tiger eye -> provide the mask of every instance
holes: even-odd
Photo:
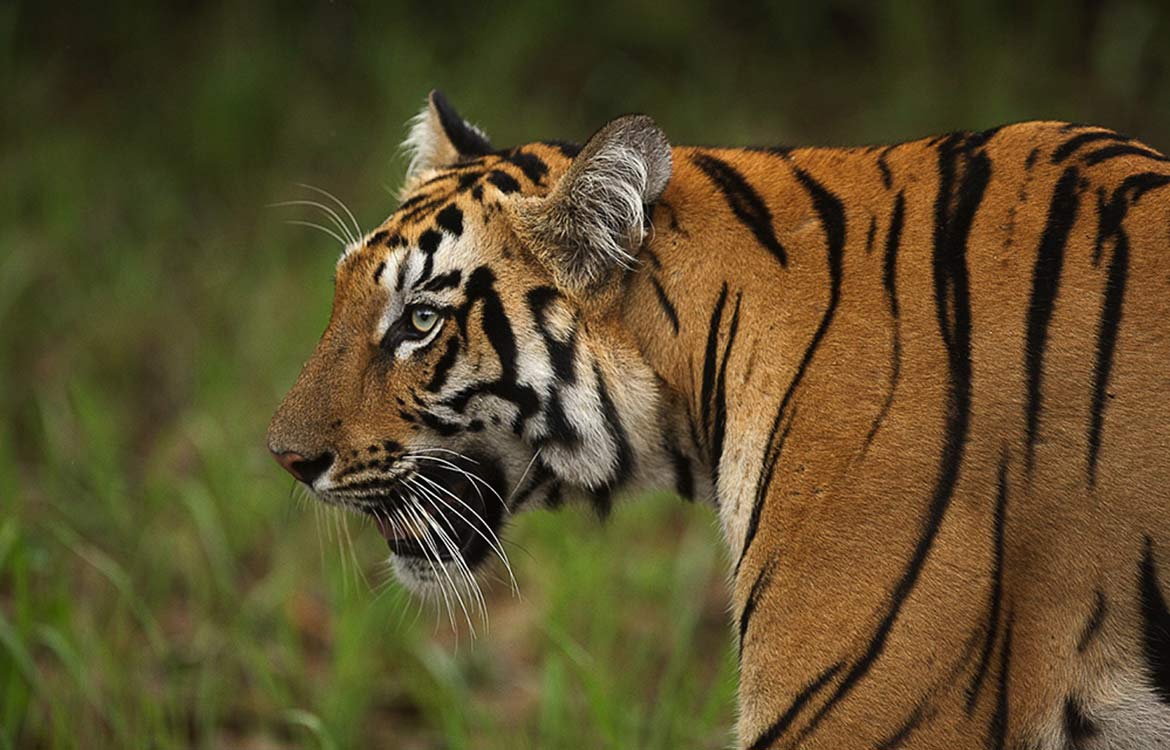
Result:
[[[423,334],[427,333],[433,329],[439,319],[439,315],[433,308],[425,307],[417,307],[412,311],[411,318],[411,323],[418,332]]]

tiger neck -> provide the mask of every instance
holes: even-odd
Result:
[[[822,211],[796,179],[771,183],[768,201],[780,207],[774,221],[793,228],[784,235],[786,252],[811,262],[792,262],[780,276],[772,254],[753,250],[760,239],[728,219],[730,199],[704,179],[673,179],[653,209],[651,230],[637,257],[639,262],[628,278],[622,307],[624,326],[635,341],[643,361],[656,373],[666,398],[688,429],[733,557],[738,555],[757,506],[758,478],[777,435],[786,397],[777,404],[778,394],[790,394],[802,368],[799,360],[833,306],[833,235]],[[720,161],[699,149],[687,150],[685,160],[676,148],[676,177],[687,164]],[[780,245],[774,234],[764,249]]]
[[[583,321],[576,337],[574,361],[543,401],[537,430],[531,437],[539,449],[540,466],[558,481],[546,502],[556,506],[562,490],[570,497],[582,496],[603,516],[608,514],[615,498],[646,490],[672,490],[687,500],[705,500],[712,497],[701,455],[689,429],[685,406],[671,389],[664,387],[661,377],[649,366],[622,321],[612,317]]]
[[[642,361],[657,375],[663,397],[663,409],[686,436],[708,497],[718,509],[725,535],[734,552],[750,516],[749,480],[760,467],[762,433],[754,423],[752,400],[758,400],[760,383],[753,377],[758,359],[760,371],[784,372],[787,363],[782,360],[787,347],[786,331],[767,328],[768,341],[760,341],[760,325],[749,323],[744,289],[756,281],[751,267],[719,260],[734,257],[726,246],[729,229],[711,221],[727,211],[718,194],[689,188],[687,181],[673,181],[652,211],[652,228],[637,257],[639,262],[628,278],[622,307],[623,325],[636,343]],[[786,320],[782,296],[768,299],[769,314]],[[823,282],[812,274],[800,283],[815,286]]]

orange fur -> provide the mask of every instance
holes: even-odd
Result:
[[[334,315],[320,345],[272,424],[273,450],[337,454],[337,467],[367,462],[366,445],[431,439],[425,427],[405,422],[394,404],[432,375],[444,350],[438,343],[403,362],[385,363],[374,332],[389,295],[368,280],[390,252],[409,252],[441,206],[457,205],[475,236],[474,263],[491,268],[522,359],[548,357],[524,297],[537,286],[557,289],[558,314],[611,392],[637,464],[627,486],[687,482],[716,505],[736,567],[732,598],[736,624],[743,629],[738,736],[742,747],[826,748],[1145,747],[1170,726],[1170,708],[1157,699],[1157,665],[1150,664],[1151,569],[1170,570],[1170,366],[1170,213],[1166,199],[1170,167],[1158,153],[1102,129],[1029,122],[979,134],[958,134],[882,148],[763,150],[673,148],[669,185],[653,204],[634,268],[582,283],[530,218],[573,163],[566,149],[537,143],[520,149],[547,167],[537,181],[498,152],[416,175],[405,196],[430,211],[400,210],[339,264]],[[535,493],[597,497],[612,488],[569,481],[550,468]],[[520,187],[507,193],[486,185],[478,202],[459,179],[469,171],[505,173]],[[473,324],[461,356],[477,362],[493,356]],[[522,465],[535,452],[527,434],[517,434],[509,465]],[[402,237],[401,251],[385,247],[386,237]]]

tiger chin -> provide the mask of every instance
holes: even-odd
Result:
[[[364,513],[387,540],[399,578],[423,593],[468,586],[489,559],[505,556],[501,539],[508,516],[526,509],[586,502],[604,517],[622,493],[664,487],[715,508],[732,563],[731,607],[740,663],[738,745],[744,748],[1152,748],[1170,743],[1170,160],[1150,147],[1103,128],[1042,121],[867,148],[697,148],[672,146],[654,120],[638,114],[612,120],[581,146],[552,140],[499,150],[435,91],[412,125],[406,144],[412,156],[399,206],[381,226],[347,246],[337,266],[333,311],[327,330],[271,422],[267,444],[280,464],[324,501]]]

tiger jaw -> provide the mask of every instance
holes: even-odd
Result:
[[[484,458],[471,458],[446,449],[424,448],[408,455],[409,469],[394,478],[366,478],[322,489],[320,496],[323,501],[357,510],[370,518],[396,559],[412,559],[431,566],[466,568],[469,573],[494,553],[508,565],[499,537],[505,516],[503,469],[496,463]],[[418,566],[397,566],[409,574]]]

